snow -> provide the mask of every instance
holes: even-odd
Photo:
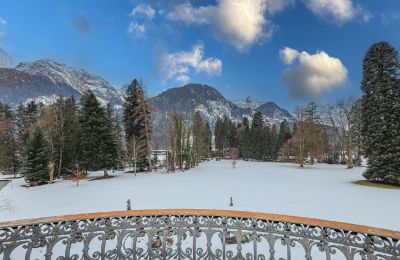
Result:
[[[346,171],[345,166],[317,164],[300,169],[295,164],[239,161],[234,170],[230,161],[210,161],[202,163],[197,167],[186,172],[167,173],[160,171],[156,173],[142,173],[135,176],[131,173],[120,172],[110,173],[116,177],[111,179],[92,181],[80,181],[78,188],[74,182],[65,180],[57,181],[55,184],[29,188],[21,187],[24,183],[23,179],[14,179],[0,191],[0,221],[70,214],[120,210],[126,210],[126,200],[131,199],[133,209],[194,208],[241,210],[282,214],[332,220],[385,228],[400,231],[400,208],[396,206],[400,197],[400,190],[392,190],[356,185],[351,182],[363,179],[364,166]],[[234,206],[229,207],[229,199],[232,195]],[[101,172],[90,173],[90,177],[101,175]]]

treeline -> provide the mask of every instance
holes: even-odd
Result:
[[[242,122],[238,123],[234,122],[228,118],[219,119],[216,121],[215,132],[215,140],[216,156],[218,157],[227,158],[232,157],[232,154],[236,155],[240,158],[247,159],[261,160],[268,161],[277,159],[279,151],[286,141],[291,138],[291,132],[288,121],[284,120],[280,123],[279,132],[275,126],[264,120],[263,116],[260,112],[256,112],[253,117],[250,124],[248,117],[243,118]]]
[[[88,171],[95,171],[102,170],[106,178],[110,169],[120,169],[130,166],[135,174],[139,171],[151,171],[157,167],[157,157],[152,155],[152,137],[151,114],[152,109],[141,81],[134,79],[127,89],[121,118],[111,105],[102,105],[91,91],[84,92],[78,104],[73,97],[68,98],[60,97],[52,104],[48,106],[32,101],[25,104],[20,104],[14,112],[8,105],[0,104],[0,172],[7,174],[13,174],[22,173],[29,185],[36,185],[47,182],[52,183],[56,178],[75,177],[84,177]],[[167,150],[165,162],[168,171],[183,170],[191,168],[211,155],[212,134],[208,123],[202,121],[200,113],[195,113],[192,122],[185,122],[179,113],[172,111],[169,115],[165,136]]]
[[[121,119],[110,105],[102,105],[93,93],[89,90],[82,95],[78,104],[73,97],[69,98],[59,97],[56,102],[48,106],[32,101],[26,104],[20,104],[14,112],[8,105],[0,104],[0,162],[0,171],[10,174],[22,173],[25,178],[30,185],[35,185],[46,182],[52,182],[56,178],[84,175],[89,171],[103,170],[106,177],[109,170],[122,168],[129,164],[140,170],[151,170],[151,150],[150,145],[151,131],[149,106],[142,83],[135,79],[129,86],[126,92],[126,101],[124,105],[124,115]]]
[[[168,171],[183,170],[193,168],[200,162],[210,157],[212,149],[212,133],[208,122],[203,122],[200,113],[196,112],[191,122],[185,122],[182,115],[176,111],[172,111],[168,114],[165,137],[166,157],[165,162]]]
[[[259,112],[255,113],[250,122],[246,116],[241,123],[234,122],[227,118],[217,120],[215,131],[215,140],[216,156],[224,158],[238,157],[246,160],[277,161],[297,161],[301,167],[306,161],[312,164],[317,161],[319,162],[348,164],[349,169],[356,163],[361,164],[360,123],[360,102],[354,98],[349,99],[326,105],[318,105],[312,102],[306,106],[296,108],[296,121],[290,123],[284,119],[278,126],[270,122]]]

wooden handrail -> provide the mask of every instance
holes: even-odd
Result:
[[[69,215],[31,219],[12,221],[0,222],[0,228],[7,228],[11,227],[32,225],[46,223],[69,221],[84,219],[106,218],[113,217],[140,216],[146,216],[150,215],[154,216],[171,215],[187,215],[210,216],[220,216],[246,218],[252,218],[266,220],[279,221],[286,222],[331,228],[348,231],[352,231],[360,233],[367,233],[373,235],[392,238],[400,241],[400,232],[384,229],[335,221],[331,221],[318,219],[292,216],[276,214],[262,213],[243,211],[217,210],[201,209],[158,209],[156,210],[141,210],[119,211],[104,212],[83,214]]]

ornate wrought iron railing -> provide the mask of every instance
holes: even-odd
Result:
[[[65,216],[59,217],[0,223],[0,259],[6,260],[11,259],[165,259],[287,259],[369,259],[373,260],[388,259],[400,259],[400,233],[398,232],[350,224],[289,216],[246,212],[203,210],[145,210],[141,211],[127,211]]]

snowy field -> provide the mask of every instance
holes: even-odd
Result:
[[[307,166],[302,170],[293,164],[277,163],[249,162],[240,161],[234,170],[230,161],[209,161],[201,164],[197,167],[185,172],[167,173],[161,172],[146,174],[139,174],[135,177],[133,173],[115,172],[113,179],[80,182],[78,188],[74,182],[63,180],[51,185],[29,188],[21,187],[24,183],[23,179],[15,179],[0,191],[0,221],[103,211],[126,210],[126,200],[131,198],[133,209],[192,208],[241,210],[283,214],[347,222],[390,229],[400,231],[400,190],[393,190],[355,185],[351,182],[363,179],[361,175],[365,168],[356,168],[349,171],[343,166],[321,165]],[[229,207],[229,199],[232,195],[234,206]],[[91,173],[90,177],[102,174],[102,172]]]

